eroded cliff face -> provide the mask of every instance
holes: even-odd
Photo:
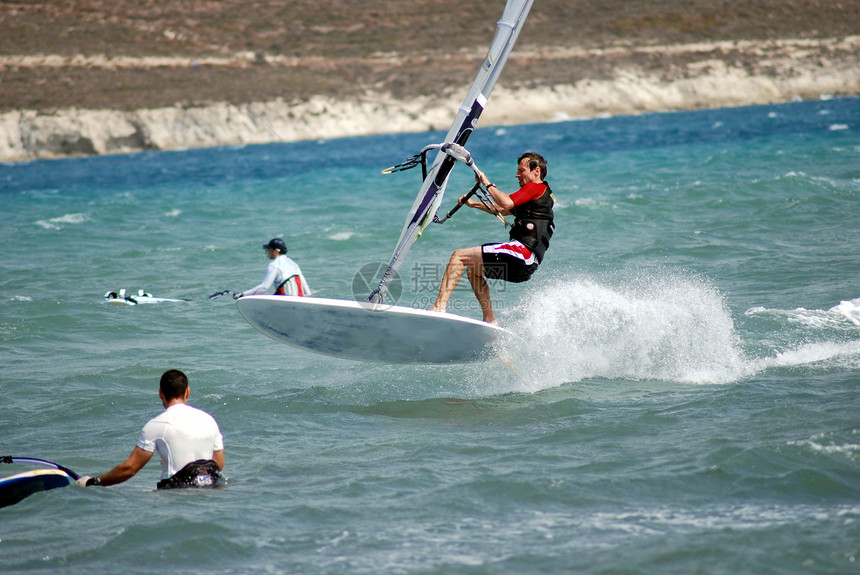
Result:
[[[734,42],[606,50],[550,50],[537,52],[521,51],[515,57],[521,61],[543,66],[578,59],[603,59],[611,72],[594,78],[560,78],[558,83],[512,88],[498,86],[481,121],[481,126],[504,125],[612,115],[759,104],[860,94],[860,36],[828,40],[792,40],[744,43]],[[109,110],[60,109],[49,112],[30,110],[13,111],[0,115],[0,161],[22,161],[44,158],[246,144],[446,129],[467,88],[466,84],[444,96],[395,97],[389,93],[367,93],[336,99],[319,95],[302,102],[278,100],[245,104],[220,103],[127,111]],[[669,65],[654,68],[654,57]],[[635,61],[648,57],[648,65],[638,66]]]

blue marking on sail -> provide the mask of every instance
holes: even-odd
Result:
[[[498,22],[493,40],[482,67],[461,106],[443,143],[453,142],[463,146],[475,128],[482,112],[524,24],[534,0],[508,0],[501,18]],[[434,161],[411,208],[387,268],[377,288],[372,291],[368,299],[375,303],[382,303],[389,284],[408,251],[437,213],[445,192],[450,174],[457,161],[443,151],[437,151]]]

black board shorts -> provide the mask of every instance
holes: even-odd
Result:
[[[533,253],[525,246],[516,240],[512,240],[507,242],[486,244],[482,245],[482,257],[484,268],[484,276],[488,279],[500,279],[508,282],[519,283],[529,280],[532,275],[539,265]]]

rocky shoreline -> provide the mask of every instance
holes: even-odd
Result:
[[[509,66],[515,69],[536,65],[544,67],[588,61],[588,70],[604,70],[579,79],[559,78],[536,85],[507,84],[504,74],[481,121],[481,127],[666,111],[738,106],[855,95],[860,94],[860,35],[833,39],[791,39],[741,42],[737,41],[602,49],[554,48],[515,51]],[[85,155],[306,140],[447,128],[467,88],[465,84],[442,95],[401,95],[367,89],[362,93],[287,101],[280,99],[249,103],[218,102],[131,110],[82,109],[30,110],[10,111],[0,114],[0,163]],[[199,66],[201,62],[165,57],[151,60],[32,55],[25,57],[0,56],[0,67],[11,67],[154,68]],[[262,56],[253,53],[204,62],[213,67],[242,65],[242,58],[258,61]],[[274,67],[309,65],[304,62],[271,59],[263,64]],[[479,61],[482,55],[459,54],[465,60]]]

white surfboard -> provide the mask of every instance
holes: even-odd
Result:
[[[127,294],[125,288],[117,291],[110,291],[105,293],[103,303],[114,305],[132,306],[142,304],[153,304],[169,302],[183,302],[189,300],[179,299],[154,297],[140,289],[137,294]]]
[[[482,321],[457,315],[403,307],[324,298],[264,295],[243,297],[237,301],[238,310],[252,326],[270,338],[300,348],[345,359],[407,364],[416,363],[461,363],[494,357],[493,343],[502,336],[513,335],[506,330]]]

